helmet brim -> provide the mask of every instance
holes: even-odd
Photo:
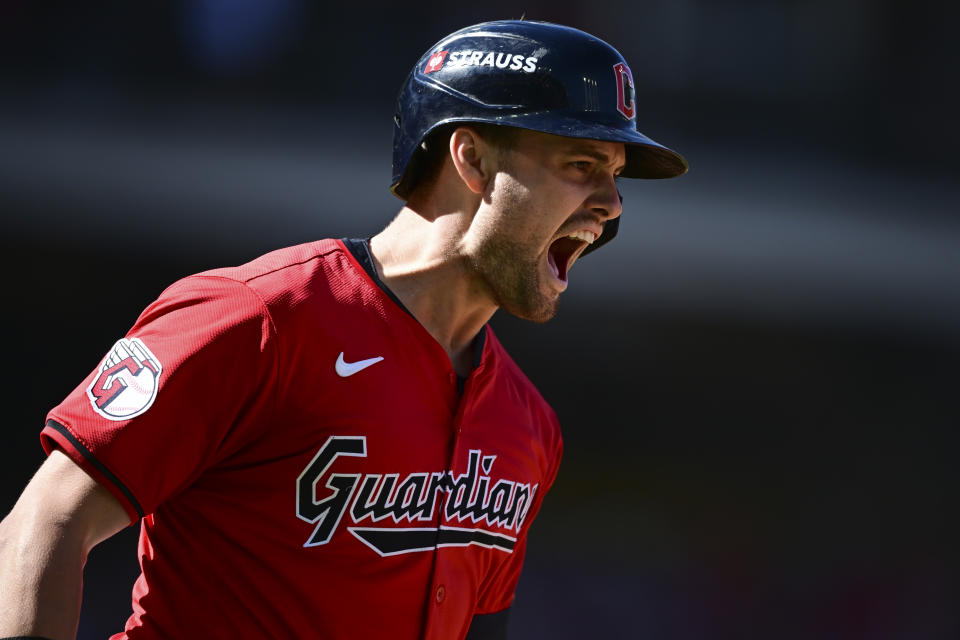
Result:
[[[633,129],[596,122],[584,121],[582,116],[564,116],[553,112],[548,114],[531,113],[508,116],[496,116],[484,118],[460,117],[446,118],[437,122],[430,131],[447,124],[481,122],[525,129],[566,137],[625,143],[626,164],[620,175],[626,178],[653,179],[665,179],[680,176],[688,171],[689,165],[683,156]]]

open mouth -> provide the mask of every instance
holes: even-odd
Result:
[[[561,282],[567,282],[568,272],[577,258],[596,238],[595,234],[585,231],[578,231],[557,239],[549,247],[547,259],[552,272]]]

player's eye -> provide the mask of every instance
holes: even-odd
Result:
[[[574,168],[580,171],[586,171],[590,170],[592,166],[592,162],[590,161],[580,160],[582,161],[574,161],[570,163]]]

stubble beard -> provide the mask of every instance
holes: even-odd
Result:
[[[486,283],[498,307],[517,317],[539,323],[546,322],[555,316],[559,303],[559,297],[544,294],[541,280],[541,273],[538,257],[529,246],[507,239],[501,238],[483,243],[471,262],[471,267]]]
[[[486,284],[498,307],[517,317],[539,323],[544,323],[555,316],[559,303],[559,296],[544,294],[538,248],[532,244],[515,240],[504,234],[491,233],[482,241],[472,259],[471,266]],[[528,207],[529,189],[513,177],[514,167],[510,148],[501,148],[497,157],[499,169],[495,181],[490,184],[491,196],[496,195],[495,199],[504,212],[503,219],[511,219],[511,212]]]

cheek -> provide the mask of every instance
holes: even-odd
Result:
[[[531,171],[524,174],[523,181],[507,173],[498,173],[490,192],[489,204],[490,214],[484,226],[493,225],[486,230],[499,234],[508,233],[515,242],[537,246],[546,245],[559,228],[581,205],[580,188],[543,171]]]
[[[530,232],[530,221],[536,219],[539,207],[533,191],[525,185],[509,177],[502,178],[498,176],[495,187],[491,193],[488,207],[483,216],[485,220],[484,226],[498,233],[509,233],[518,239]],[[478,217],[482,214],[478,210]]]
[[[490,202],[493,207],[503,210],[511,210],[520,207],[528,206],[533,194],[532,189],[509,174],[501,172],[497,174],[491,186],[490,195]]]

